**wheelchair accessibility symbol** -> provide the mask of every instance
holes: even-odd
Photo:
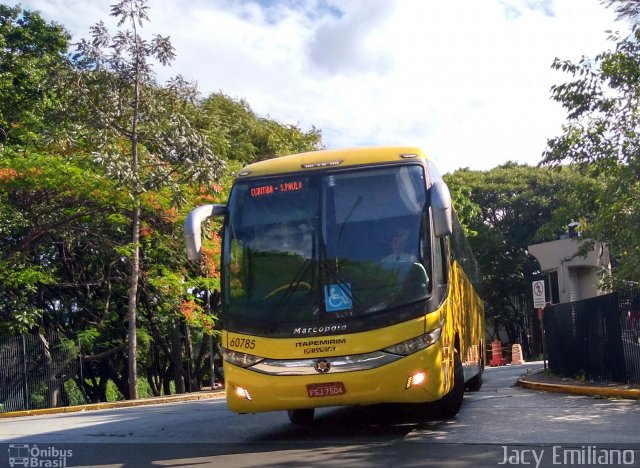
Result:
[[[325,303],[327,312],[334,312],[342,310],[348,310],[352,308],[351,289],[350,283],[343,283],[341,284],[334,284],[325,286]]]

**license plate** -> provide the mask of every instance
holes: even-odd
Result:
[[[319,397],[338,396],[346,393],[345,385],[341,382],[330,382],[332,383],[312,384],[307,385],[307,391],[309,397]]]

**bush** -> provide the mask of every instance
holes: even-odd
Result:
[[[69,378],[64,384],[64,390],[67,396],[69,406],[82,405],[87,403],[85,398],[83,394],[76,384],[75,380]]]
[[[109,380],[107,383],[105,391],[106,401],[108,402],[117,401],[121,401],[126,400],[122,394],[117,387],[113,381]]]

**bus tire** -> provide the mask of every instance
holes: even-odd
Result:
[[[459,411],[463,402],[465,386],[464,377],[464,372],[461,360],[458,351],[455,349],[454,356],[454,385],[450,392],[441,399],[434,403],[434,410],[436,417],[449,418],[454,417]]]
[[[467,382],[466,386],[467,390],[474,392],[478,391],[481,389],[483,382],[484,363],[484,359],[481,358],[479,362],[479,370],[478,374],[473,377]]]
[[[287,412],[291,423],[295,425],[308,425],[312,423],[314,418],[314,407],[309,409],[305,409],[289,410]]]
[[[467,382],[467,390],[474,392],[478,391],[481,389],[483,381],[482,380],[482,371],[479,372],[479,373],[472,378]]]

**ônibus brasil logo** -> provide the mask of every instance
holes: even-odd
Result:
[[[71,449],[60,449],[51,446],[41,447],[35,444],[9,444],[8,448],[9,464],[10,467],[25,467],[60,468],[69,466],[67,463],[73,454]]]

